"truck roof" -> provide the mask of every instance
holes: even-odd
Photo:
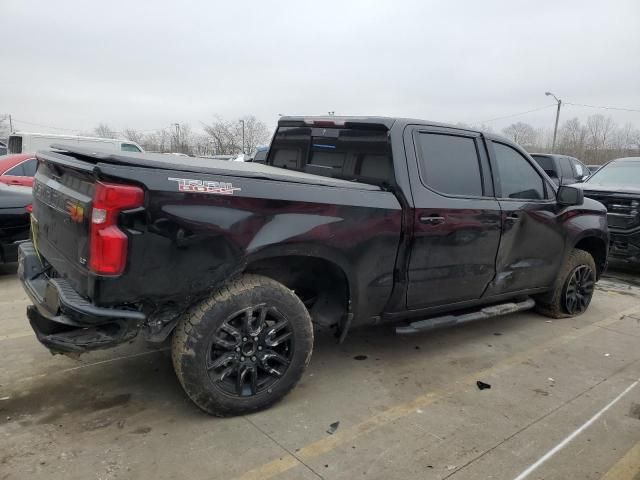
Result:
[[[102,163],[181,171],[214,175],[243,177],[309,184],[333,187],[345,187],[366,190],[380,190],[380,186],[335,178],[326,177],[252,162],[236,162],[195,157],[181,157],[156,153],[143,153],[119,151],[110,151],[73,145],[52,144],[53,151],[46,150],[37,152],[37,158],[47,161],[54,161],[65,156],[70,156],[97,164]]]
[[[428,125],[436,127],[450,128],[469,132],[484,133],[488,136],[508,140],[502,136],[489,133],[473,128],[428,120],[421,120],[416,118],[394,117],[362,116],[323,116],[308,115],[304,116],[282,116],[278,121],[278,126],[282,127],[291,126],[315,125],[320,126],[343,126],[347,127],[370,126],[381,128],[389,130],[393,127],[403,127],[407,125]]]
[[[432,126],[476,133],[481,133],[488,138],[499,140],[511,144],[515,143],[506,137],[474,128],[422,119],[399,117],[375,116],[283,116],[279,118],[278,126],[321,126],[332,127],[336,126],[355,127],[368,127],[379,128],[389,130],[393,127],[401,129],[408,125],[419,125]]]

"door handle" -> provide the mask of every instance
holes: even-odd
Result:
[[[421,223],[424,223],[430,225],[437,225],[441,224],[445,222],[445,218],[441,216],[431,215],[433,216],[422,216],[419,218]]]
[[[520,215],[516,213],[512,213],[508,215],[507,214],[506,221],[509,222],[514,223],[520,220]]]

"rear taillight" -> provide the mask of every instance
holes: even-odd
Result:
[[[27,212],[31,214],[33,209],[32,204],[28,204],[25,208]]]
[[[117,275],[123,272],[126,262],[128,243],[128,238],[124,232],[118,228],[117,223],[118,215],[121,211],[143,206],[144,194],[142,189],[136,186],[97,182],[95,186],[91,218],[90,233],[89,267],[93,272],[103,275]]]

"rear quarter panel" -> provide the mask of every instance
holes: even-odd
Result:
[[[251,261],[276,256],[311,256],[329,260],[341,268],[349,281],[353,311],[360,318],[376,315],[384,308],[393,287],[393,276],[402,223],[402,209],[393,193],[379,190],[321,186],[296,183],[115,166],[100,166],[104,178],[119,177],[142,184],[146,188],[145,213],[131,222],[128,267],[121,280],[96,282],[95,298],[102,303],[153,299],[157,301],[202,294],[239,272]],[[170,178],[223,182],[232,185],[232,194],[180,192],[179,182]]]

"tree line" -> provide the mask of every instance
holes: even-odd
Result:
[[[169,127],[146,131],[128,128],[118,132],[105,123],[101,123],[91,131],[83,134],[107,138],[121,138],[139,143],[147,152],[175,152],[193,155],[233,155],[241,153],[253,153],[257,147],[268,145],[272,130],[263,122],[250,115],[229,121],[217,115],[211,123],[202,125],[203,133],[194,132],[189,124],[175,124]],[[576,116],[559,125],[554,153],[566,154],[577,158],[587,164],[602,164],[612,159],[627,156],[640,156],[640,130],[630,123],[618,124],[610,117],[602,115],[590,115],[583,124]],[[526,122],[516,122],[502,129],[502,134],[521,145],[530,152],[539,152],[548,153],[552,151],[553,130],[549,128],[536,128]],[[0,115],[0,139],[7,138],[9,133],[8,117]],[[492,128],[486,125],[472,125],[473,128],[491,132]],[[457,123],[468,128],[469,124]]]
[[[252,116],[247,116],[233,120],[226,120],[218,116],[211,123],[202,125],[204,133],[194,132],[189,124],[173,124],[172,126],[151,131],[142,131],[131,128],[126,128],[120,132],[113,129],[106,123],[102,123],[86,134],[106,138],[123,138],[137,143],[143,147],[145,151],[166,153],[170,152],[201,156],[214,155],[233,155],[243,153],[252,154],[258,146],[264,146],[268,144],[272,133],[265,123]]]
[[[612,159],[628,156],[640,156],[640,130],[630,123],[619,125],[610,117],[598,114],[589,116],[583,124],[577,117],[567,120],[561,124],[558,129],[554,153],[569,155],[577,158],[586,164],[602,164]],[[530,152],[551,153],[553,141],[553,130],[537,128],[523,122],[516,122],[501,130],[504,135],[521,145]]]

